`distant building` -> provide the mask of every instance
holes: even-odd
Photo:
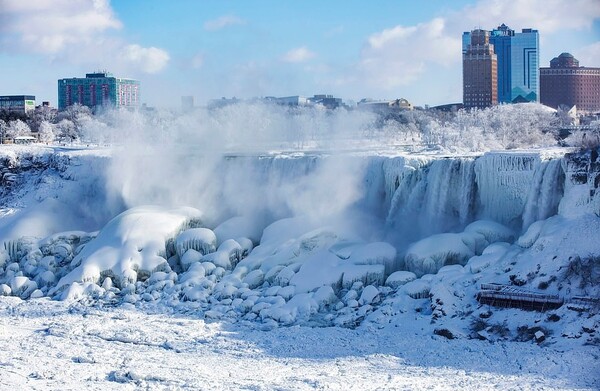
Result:
[[[540,85],[541,103],[557,109],[561,106],[565,106],[569,107],[576,106],[579,111],[596,112],[600,111],[600,68],[591,68],[580,66],[578,60],[568,53],[563,53],[550,61],[550,68],[546,67],[540,68]]]
[[[186,112],[190,111],[194,109],[194,97],[192,96],[183,96],[181,97],[182,111]]]
[[[308,102],[313,105],[320,105],[326,108],[331,109],[335,109],[342,106],[342,98],[336,98],[331,95],[319,94],[321,95],[315,95],[309,99],[308,97]]]
[[[213,99],[208,101],[207,106],[208,108],[213,109],[219,108],[240,103],[242,100],[235,97],[229,98],[222,97],[221,99]]]
[[[522,29],[521,33],[517,33],[504,24],[489,32],[489,41],[497,58],[497,85],[498,103],[505,103],[535,102],[539,101],[539,37],[538,31],[530,28]],[[468,48],[472,32],[465,32],[462,37],[463,49],[463,58]]]
[[[448,103],[450,104],[446,104],[435,106],[429,107],[430,110],[436,110],[444,112],[455,112],[465,107],[462,103]]]
[[[116,77],[107,72],[87,73],[85,78],[70,78],[58,80],[58,108],[61,110],[76,103],[90,107],[93,111],[100,107],[131,108],[137,108],[139,105],[140,91],[140,82],[136,80]]]
[[[282,105],[295,106],[306,106],[309,102],[309,101],[306,97],[298,96],[291,96],[287,97],[271,98],[266,98],[266,101],[271,102]]]
[[[403,98],[399,98],[391,101],[385,100],[377,100],[363,99],[357,103],[357,108],[362,109],[367,109],[373,111],[377,111],[381,112],[385,111],[402,110],[413,110],[413,106],[408,100]]]
[[[27,114],[35,110],[35,96],[29,95],[15,95],[11,96],[0,96],[0,111],[5,111],[17,113],[22,114]]]
[[[484,108],[498,104],[497,65],[497,56],[494,52],[494,46],[489,42],[490,34],[488,31],[477,29],[467,34],[470,38],[470,42],[463,52],[463,100],[465,108]],[[464,40],[465,34],[462,35]]]

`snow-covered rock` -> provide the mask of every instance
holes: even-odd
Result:
[[[112,282],[136,281],[138,272],[146,272],[148,275],[166,265],[166,243],[168,239],[173,238],[188,221],[200,218],[201,214],[198,210],[192,208],[168,209],[147,206],[134,208],[122,213],[110,221],[100,232],[95,239],[88,243],[82,251],[73,259],[72,264],[76,268],[58,282],[56,288],[60,289],[75,282],[98,281],[102,272],[108,271],[118,280]]]
[[[385,285],[395,289],[403,285],[416,279],[417,278],[415,274],[411,272],[407,271],[396,271],[389,276],[386,280]]]

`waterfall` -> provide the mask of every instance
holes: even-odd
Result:
[[[565,176],[562,168],[560,159],[545,161],[541,162],[536,171],[530,191],[528,195],[523,216],[523,230],[527,229],[533,222],[545,219],[557,213],[559,204],[564,192],[564,182]]]

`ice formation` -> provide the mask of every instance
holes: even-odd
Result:
[[[43,238],[13,236],[15,225],[0,219],[4,249],[0,249],[0,295],[15,295],[27,300],[47,296],[57,299],[167,306],[184,311],[197,310],[207,319],[227,319],[261,324],[264,328],[295,324],[313,324],[355,327],[362,322],[385,322],[400,314],[418,312],[431,317],[433,322],[468,321],[477,304],[474,299],[479,283],[529,284],[557,294],[564,271],[574,269],[572,280],[587,281],[583,272],[571,265],[576,259],[600,252],[597,239],[597,178],[591,169],[592,155],[574,161],[533,152],[498,152],[476,157],[440,158],[417,156],[331,158],[326,156],[230,156],[216,163],[213,180],[194,205],[211,210],[208,218],[193,208],[135,206],[136,192],[132,188],[121,194],[103,195],[91,204],[105,216],[114,206],[126,210],[95,230],[71,231],[71,223],[53,219],[52,233],[33,232]],[[5,201],[24,220],[45,217],[46,198],[63,197],[60,181],[82,180],[83,175],[66,160],[59,159],[60,180],[47,170],[20,177],[6,176]],[[19,187],[38,182],[39,215],[34,208],[18,212]],[[571,289],[578,294],[595,293],[596,286]],[[98,179],[82,193],[101,191]],[[65,232],[56,234],[64,223]],[[462,335],[455,327],[453,335]],[[94,172],[89,166],[83,172]]]

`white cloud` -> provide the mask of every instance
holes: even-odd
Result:
[[[204,22],[204,29],[208,31],[215,31],[220,30],[227,27],[235,25],[241,25],[246,24],[244,20],[236,16],[232,15],[225,15],[216,19]]]
[[[591,28],[594,19],[600,17],[600,0],[522,0],[516,1],[494,0],[478,1],[474,6],[468,6],[449,17],[453,24],[460,24],[465,31],[478,26],[488,29],[494,28],[503,22],[514,29],[529,28],[539,29],[540,33],[548,34],[568,29],[583,30]]]
[[[143,72],[150,73],[156,73],[162,70],[167,64],[170,58],[169,54],[165,51],[161,49],[153,47],[145,48],[135,44],[124,46],[122,54],[126,62],[136,67],[139,67]]]
[[[461,65],[461,37],[463,32],[480,26],[485,29],[492,29],[503,23],[519,32],[523,28],[533,28],[539,30],[544,44],[552,39],[552,34],[560,34],[565,30],[585,31],[591,29],[594,21],[600,17],[600,0],[517,0],[513,1],[497,0],[480,0],[474,4],[423,23],[409,26],[398,25],[371,35],[366,41],[355,69],[339,79],[342,84],[361,84],[367,91],[390,90],[416,83],[423,86],[427,81],[422,76],[438,77],[440,73],[456,74]],[[598,46],[593,45],[581,50],[581,58],[598,59]],[[546,45],[543,50],[555,50],[550,45]]]
[[[446,33],[444,19],[437,18],[432,21],[414,26],[399,26],[374,34],[369,37],[361,54],[361,59],[357,67],[359,81],[363,80],[370,86],[387,90],[410,84],[418,79],[426,70],[429,65],[442,66],[457,62],[460,58],[460,36],[453,36]]]
[[[0,51],[37,53],[47,56],[50,60],[100,69],[105,68],[115,71],[131,73],[140,70],[146,73],[155,73],[165,68],[170,58],[165,50],[154,47],[144,47],[124,41],[109,33],[122,28],[122,23],[116,17],[108,0],[55,0],[51,1],[41,0],[1,0],[2,4],[0,11]]]
[[[2,6],[0,10],[0,35],[4,36],[0,43],[0,47],[9,50],[17,49],[52,54],[60,51],[68,45],[83,43],[90,41],[98,34],[108,30],[120,29],[123,25],[115,16],[107,0],[57,0],[53,1],[35,0],[2,0]]]
[[[580,66],[593,67],[600,67],[600,40],[590,45],[575,50],[571,53],[580,61]]]
[[[305,47],[301,47],[290,50],[281,57],[281,61],[292,63],[298,63],[307,61],[315,57],[316,54]]]

